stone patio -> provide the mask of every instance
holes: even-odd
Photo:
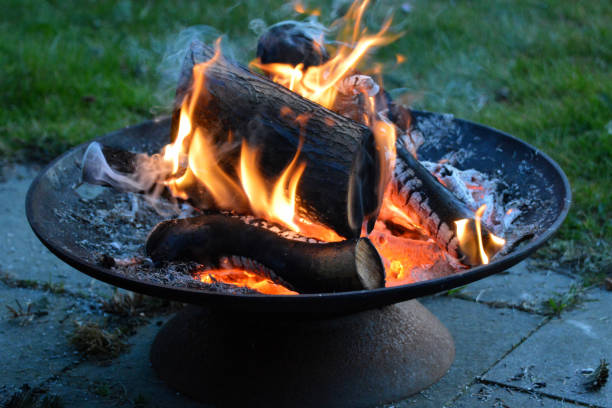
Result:
[[[595,287],[580,295],[584,301],[554,317],[548,315],[544,303],[576,288],[571,271],[563,274],[531,267],[526,261],[509,270],[447,294],[420,299],[448,328],[455,339],[456,359],[449,372],[436,384],[417,395],[384,407],[612,407],[612,380],[597,390],[588,390],[583,384],[590,369],[596,368],[602,358],[612,362],[612,293]],[[113,287],[94,280],[62,263],[40,244],[27,223],[24,211],[25,193],[36,173],[36,169],[21,167],[5,171],[0,187],[0,244],[3,254],[0,264],[0,339],[2,375],[0,382],[0,407],[26,383],[40,395],[57,395],[66,407],[138,406],[143,407],[196,407],[201,405],[173,391],[157,378],[150,365],[148,355],[150,345],[159,327],[172,316],[159,311],[143,314],[141,321],[126,338],[130,348],[118,357],[103,362],[85,358],[75,350],[69,339],[77,323],[98,322],[105,320],[100,305],[114,294]]]

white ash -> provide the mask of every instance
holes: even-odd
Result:
[[[81,205],[74,208],[58,208],[54,210],[60,221],[65,223],[76,224],[82,232],[81,237],[76,243],[88,253],[92,254],[90,261],[95,262],[97,256],[103,254],[116,258],[128,258],[144,255],[144,242],[149,231],[159,222],[164,219],[139,195],[132,196],[116,193],[110,189],[105,190],[93,199],[80,199]],[[134,206],[138,206],[138,210],[134,212]]]
[[[422,165],[426,168],[452,192],[474,212],[483,205],[487,205],[482,218],[484,223],[493,229],[493,233],[503,237],[508,229],[521,213],[519,207],[523,204],[516,200],[505,204],[500,193],[504,188],[503,181],[497,178],[473,169],[460,170],[447,162],[440,163],[421,161]]]
[[[417,157],[417,153],[419,148],[424,144],[425,140],[422,133],[418,130],[414,129],[415,130],[411,130],[405,133],[398,134],[398,141],[403,144],[406,149],[414,156]]]
[[[451,139],[460,144],[463,137],[463,135],[459,127],[454,120],[454,115],[446,113],[448,114],[434,114],[419,118],[413,125],[410,133],[416,133],[415,138],[422,138],[426,141],[428,145],[438,145],[445,140]]]
[[[348,96],[351,95],[359,95],[364,94],[370,97],[377,95],[380,89],[379,85],[369,76],[357,74],[344,78],[337,86],[338,91],[343,94]]]

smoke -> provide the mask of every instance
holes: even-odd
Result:
[[[156,96],[157,101],[161,110],[169,110],[173,103],[175,90],[178,83],[180,73],[183,62],[190,45],[193,41],[198,40],[208,44],[213,44],[217,38],[222,37],[222,33],[212,27],[205,25],[196,25],[184,29],[177,33],[170,36],[166,39],[161,47],[161,60],[157,68],[157,72],[159,79],[158,90]]]

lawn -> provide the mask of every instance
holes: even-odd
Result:
[[[612,3],[608,0],[593,0],[586,2],[542,0],[474,1],[408,0],[401,2],[376,2],[366,22],[374,28],[390,10],[387,4],[396,4],[393,30],[405,32],[403,37],[371,57],[389,68],[384,78],[386,88],[416,108],[450,113],[507,131],[537,146],[557,160],[572,181],[574,207],[556,239],[543,251],[549,262],[573,267],[573,271],[594,276],[612,270],[612,39]],[[5,0],[0,25],[0,87],[0,156],[2,160],[47,161],[71,146],[113,130],[168,112],[178,59],[172,51],[186,44],[188,36],[181,34],[198,32],[210,41],[222,32],[235,57],[246,63],[253,57],[258,27],[298,16],[289,5],[270,0],[171,2],[141,1],[75,1]],[[306,8],[321,8],[321,20],[328,24],[337,10],[328,2],[306,2]],[[405,63],[396,66],[396,54],[405,55]]]

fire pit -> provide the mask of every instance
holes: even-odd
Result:
[[[526,258],[549,238],[563,222],[570,205],[570,188],[564,173],[548,156],[511,135],[474,123],[427,112],[413,112],[415,122],[435,121],[436,144],[426,142],[419,152],[425,159],[436,162],[449,151],[471,150],[475,153],[464,159],[464,166],[483,171],[498,171],[507,184],[517,186],[524,195],[536,193],[537,203],[520,217],[519,225],[537,225],[532,234],[513,250],[489,263],[446,276],[399,286],[357,291],[292,295],[271,295],[217,292],[154,283],[128,276],[100,263],[97,254],[91,252],[82,241],[104,239],[104,231],[88,228],[78,218],[66,219],[60,210],[70,210],[82,206],[82,198],[73,190],[81,178],[80,161],[88,145],[78,146],[61,156],[45,168],[33,183],[27,197],[27,215],[34,232],[51,251],[70,265],[95,278],[126,289],[192,304],[173,319],[161,330],[152,347],[151,359],[160,376],[178,390],[200,400],[223,405],[245,403],[303,406],[366,406],[400,399],[427,387],[443,376],[453,360],[454,348],[451,337],[441,323],[415,300],[395,305],[400,302],[455,288],[504,270]],[[171,120],[166,118],[120,130],[97,139],[103,144],[127,150],[154,153],[168,141]]]
[[[54,254],[81,271],[118,287],[191,304],[160,329],[151,349],[151,361],[159,376],[179,391],[204,402],[226,406],[367,406],[400,400],[434,383],[449,369],[455,355],[451,334],[415,298],[461,286],[513,266],[542,245],[561,224],[571,204],[569,184],[561,169],[546,155],[508,134],[447,115],[412,111],[394,102],[377,81],[354,68],[370,47],[388,43],[395,37],[386,34],[390,21],[375,36],[360,27],[367,2],[356,2],[347,12],[346,41],[339,41],[335,56],[328,55],[319,24],[290,21],[274,25],[260,37],[254,66],[263,76],[223,56],[218,41],[215,48],[196,41],[191,44],[182,67],[172,116],[114,132],[68,152],[49,165],[32,184],[27,199],[27,215],[34,232]],[[115,187],[85,195],[81,181]]]

